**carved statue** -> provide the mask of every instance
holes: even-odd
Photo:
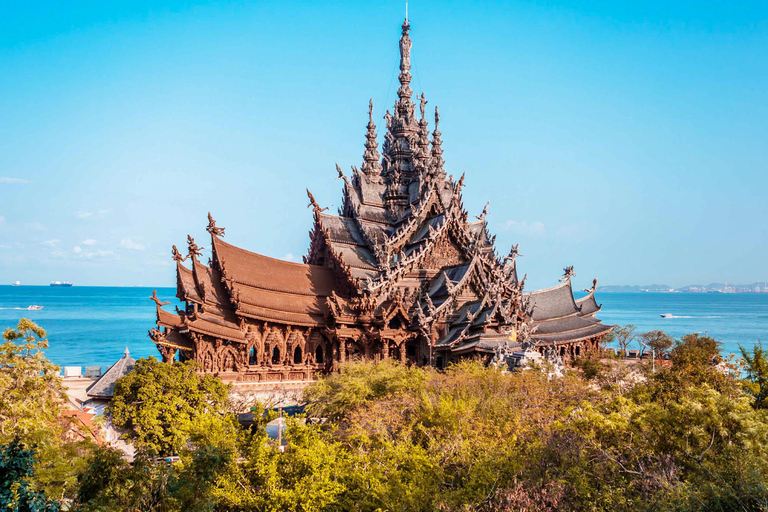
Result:
[[[188,240],[188,257],[198,257],[202,255],[201,250],[205,248],[196,245],[193,239],[189,234],[187,238]]]
[[[307,190],[307,194],[309,198],[310,202],[308,206],[313,208],[313,212],[316,214],[322,213],[324,211],[328,210],[328,207],[322,208],[318,205],[314,197],[308,189]]]
[[[369,99],[369,123],[373,123],[373,103],[372,99],[373,98]]]
[[[208,233],[218,236],[224,236],[225,228],[220,227],[216,227],[216,224],[209,211],[208,216],[209,224],[206,229]]]
[[[392,116],[389,110],[388,109],[383,117],[385,120],[386,124],[386,128],[389,130],[391,127],[392,120]]]
[[[435,132],[436,130],[437,132],[440,119],[439,111],[437,105],[435,108]]]
[[[425,119],[425,109],[426,105],[428,102],[425,97],[424,93],[422,92],[421,96],[417,98],[420,100],[420,109],[421,119]]]
[[[172,247],[172,259],[175,261],[180,262],[184,262],[189,256],[190,255],[185,256],[181,256],[176,246],[174,244]]]
[[[562,275],[564,276],[559,279],[560,282],[564,282],[569,280],[574,276],[576,275],[573,266],[566,266],[563,270],[564,274]]]
[[[165,305],[169,305],[170,303],[169,301],[165,301],[161,302],[157,296],[156,290],[153,290],[152,295],[149,297],[158,305],[156,306],[161,307]]]

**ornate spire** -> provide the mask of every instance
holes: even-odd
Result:
[[[416,170],[422,174],[426,169],[430,154],[429,147],[429,140],[428,123],[425,118],[425,107],[428,102],[425,97],[424,92],[418,97],[420,104],[420,111],[421,117],[419,122],[418,141],[418,148],[414,156]]]
[[[373,121],[373,104],[372,99],[369,102],[369,121],[367,126],[367,130],[365,146],[364,161],[362,165],[362,171],[367,175],[371,176],[380,175],[381,171],[380,156],[378,152],[378,144],[377,139],[376,126]]]
[[[444,161],[442,157],[443,151],[441,147],[442,142],[441,138],[441,133],[439,130],[439,123],[440,117],[437,105],[435,108],[435,128],[433,132],[432,149],[432,164],[436,170],[442,170],[444,165]]]
[[[402,35],[399,43],[400,51],[400,69],[399,80],[401,85],[398,90],[398,96],[399,98],[397,111],[402,115],[408,111],[408,106],[413,107],[411,100],[412,92],[409,85],[411,81],[410,69],[411,65],[410,58],[410,54],[412,43],[409,37],[410,25],[406,18],[402,26]]]

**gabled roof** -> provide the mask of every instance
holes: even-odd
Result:
[[[592,316],[598,312],[601,308],[601,306],[597,304],[594,294],[594,290],[587,295],[575,301],[581,312],[580,315],[583,316]]]
[[[130,357],[127,347],[123,356],[115,363],[95,382],[86,389],[86,395],[90,398],[97,398],[108,399],[112,398],[116,381],[130,372],[135,364],[135,360]]]
[[[580,312],[573,298],[572,289],[570,280],[568,280],[557,286],[550,288],[531,292],[527,294],[534,305],[533,318],[534,321],[544,321],[550,319],[577,314]]]
[[[322,325],[327,311],[325,299],[335,288],[335,279],[331,270],[321,266],[295,263],[276,259],[250,252],[231,245],[214,236],[213,241],[214,249],[232,300],[239,315],[257,319],[306,326]]]

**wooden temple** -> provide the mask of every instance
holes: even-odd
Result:
[[[516,245],[505,258],[498,255],[486,221],[487,204],[482,213],[470,220],[462,202],[463,175],[458,181],[445,174],[438,108],[431,133],[425,115],[427,101],[423,93],[412,102],[409,25],[407,19],[401,27],[399,84],[395,106],[385,114],[384,142],[380,154],[371,101],[362,165],[348,176],[336,165],[339,180],[343,180],[343,202],[336,216],[320,206],[307,190],[314,217],[309,250],[302,264],[279,260],[242,249],[224,241],[224,230],[210,216],[207,230],[211,238],[211,256],[207,266],[200,261],[201,250],[190,236],[185,257],[173,246],[177,275],[177,296],[186,306],[169,312],[155,295],[158,328],[149,331],[165,362],[177,357],[198,360],[205,372],[214,372],[229,380],[255,382],[310,380],[318,372],[332,372],[347,360],[394,358],[411,364],[441,367],[465,357],[490,360],[502,350],[525,348],[567,360],[598,348],[600,340],[612,329],[594,316],[601,309],[594,297],[596,282],[586,296],[575,301],[571,284],[573,269],[569,267],[556,287],[525,293],[525,277],[518,279]]]

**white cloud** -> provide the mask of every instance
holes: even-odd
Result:
[[[50,240],[49,240],[42,242],[44,246],[45,245],[50,247],[54,247],[61,241],[58,239],[52,239]]]
[[[125,249],[132,250],[145,250],[145,246],[139,243],[134,242],[130,239],[122,239],[120,242],[120,247]]]
[[[78,246],[76,246],[73,248],[73,252],[76,254],[78,254],[82,253],[82,248]]]
[[[0,249],[4,250],[6,249],[10,249],[11,247],[10,245],[4,244],[0,244]]]
[[[81,242],[82,245],[91,246],[96,244],[97,243],[95,239],[86,239]]]
[[[9,177],[0,177],[0,183],[15,184],[22,184],[29,183],[29,181],[24,179]]]
[[[543,235],[545,232],[545,225],[539,221],[530,222],[526,221],[507,220],[500,229],[503,231],[508,231],[516,234],[527,235]]]
[[[76,218],[79,220],[87,219],[93,215],[93,212],[80,211],[76,213]]]
[[[5,222],[5,218],[4,216],[0,216],[0,224],[1,224]]]
[[[76,213],[76,217],[78,220],[93,219],[103,219],[111,211],[107,209],[102,209],[95,212],[91,211],[87,211],[81,210]]]

